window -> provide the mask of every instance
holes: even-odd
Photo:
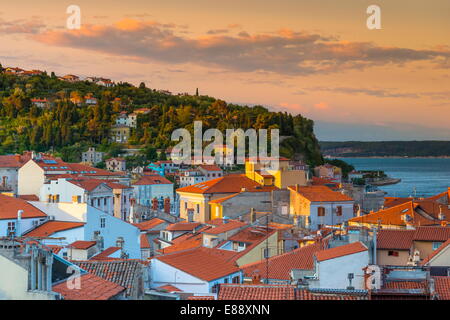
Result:
[[[318,207],[318,216],[325,216],[325,208],[323,207]]]
[[[240,282],[240,276],[236,276],[232,278],[232,283],[235,284],[239,284]]]
[[[433,251],[438,249],[442,244],[444,242],[433,242],[432,247],[432,249]]]
[[[16,228],[16,223],[14,222],[8,222],[8,233],[13,232],[15,232]]]
[[[229,282],[228,278],[225,278],[224,281],[225,285],[226,284]]]
[[[270,249],[268,248],[264,248],[264,253],[263,251],[264,259],[266,259],[270,257]]]
[[[100,226],[101,228],[105,228],[106,224],[106,218],[102,217],[101,219],[100,217]]]
[[[342,216],[342,210],[343,212],[342,207],[343,206],[337,206],[336,211],[336,215],[338,216]]]
[[[198,204],[196,204],[196,212],[199,213],[200,213],[200,205]]]
[[[212,286],[212,293],[218,293],[219,285],[220,284],[216,283]]]
[[[397,251],[389,251],[388,254],[388,256],[398,257],[399,256],[399,252]]]

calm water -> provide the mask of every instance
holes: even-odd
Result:
[[[346,158],[341,159],[353,165],[358,170],[382,170],[390,177],[402,179],[399,184],[381,187],[380,188],[388,193],[388,196],[393,196],[406,197],[414,194],[414,187],[417,191],[417,196],[429,196],[437,194],[447,190],[450,185],[450,159],[430,158],[432,159],[412,158],[383,158],[379,159],[373,158]]]

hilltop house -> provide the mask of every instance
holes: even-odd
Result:
[[[144,175],[137,181],[132,184],[133,189],[134,187],[134,192],[136,203],[143,206],[152,206],[153,199],[157,199],[159,204],[158,205],[159,208],[163,208],[164,204],[164,199],[169,198],[171,203],[175,202],[174,201],[174,192],[173,183],[167,179],[159,175]]]

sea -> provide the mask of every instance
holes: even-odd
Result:
[[[442,192],[447,191],[450,186],[450,158],[341,158],[341,159],[354,166],[356,170],[382,170],[390,177],[403,180],[398,184],[379,187],[383,191],[387,192],[387,196],[404,197],[414,196],[419,197],[427,197],[438,194]]]

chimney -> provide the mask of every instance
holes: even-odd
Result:
[[[15,160],[19,163],[21,163],[21,155],[17,154],[15,154]]]
[[[158,210],[158,200],[156,197],[152,199],[152,210],[156,210],[154,211]]]
[[[164,211],[166,214],[170,214],[171,205],[170,200],[170,199],[168,196],[166,199],[165,197],[164,204]]]
[[[250,215],[250,222],[253,223],[256,221],[256,216],[255,209],[253,208],[251,208]]]
[[[296,192],[299,192],[299,184],[296,184],[295,187]]]
[[[18,210],[17,214],[17,218],[16,233],[16,237],[22,236],[21,235],[21,222],[22,218],[23,210]]]

